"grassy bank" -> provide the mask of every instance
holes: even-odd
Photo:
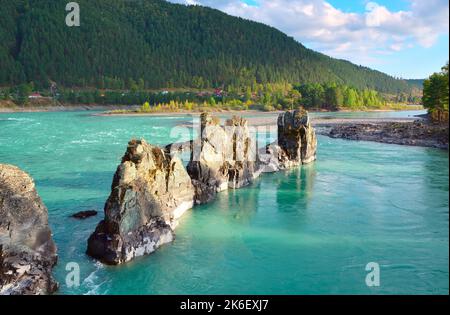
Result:
[[[195,106],[191,108],[152,107],[149,109],[144,109],[138,106],[120,105],[112,105],[94,104],[90,105],[76,104],[56,104],[51,103],[44,105],[29,104],[25,106],[21,106],[17,105],[11,101],[2,101],[0,104],[0,112],[26,112],[67,111],[82,111],[86,110],[99,111],[105,111],[105,115],[139,115],[162,114],[168,114],[175,113],[182,114],[208,112],[220,113],[223,112],[256,112],[267,113],[281,111],[275,108],[268,110],[260,106],[252,106],[248,108],[236,107],[225,107]],[[392,111],[415,110],[424,110],[423,106],[417,105],[392,104],[387,106],[379,107],[362,107],[353,109],[343,108],[338,109],[337,111],[349,112],[362,111]],[[320,108],[306,108],[312,112],[332,112],[336,110],[328,110]]]

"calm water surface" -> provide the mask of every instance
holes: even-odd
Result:
[[[183,218],[174,243],[164,247],[152,255],[120,267],[105,267],[85,256],[86,240],[103,215],[79,222],[68,217],[72,213],[88,209],[102,209],[109,192],[113,174],[131,138],[144,138],[155,145],[190,139],[194,135],[170,128],[188,119],[184,117],[101,117],[82,112],[67,113],[26,113],[0,114],[0,162],[18,165],[34,177],[38,190],[49,210],[50,222],[59,251],[59,263],[54,273],[61,284],[60,294],[364,294],[449,294],[449,185],[448,152],[432,149],[333,139],[319,136],[318,162],[293,171],[264,175],[250,187],[220,194],[216,202],[196,208]],[[65,286],[65,265],[69,262],[80,263],[82,283],[78,289]],[[365,265],[375,261],[381,265],[381,288],[368,288],[365,284]],[[412,113],[376,113],[377,117],[406,117]],[[343,113],[347,117],[361,117],[361,113]]]

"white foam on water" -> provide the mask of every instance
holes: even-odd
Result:
[[[85,280],[84,278],[82,285],[86,287],[89,290],[83,295],[94,295],[107,294],[107,291],[101,292],[100,289],[103,284],[107,282],[105,281],[98,283],[97,282],[99,278],[100,277],[96,274],[104,268],[103,264],[99,263],[101,262],[96,262],[95,264],[96,270],[91,273]]]
[[[25,122],[32,122],[36,120],[29,118],[15,118],[9,117],[3,120],[10,121]]]
[[[74,140],[69,143],[73,144],[92,144],[99,143],[99,140],[91,140],[84,139],[80,140]]]
[[[102,137],[114,137],[118,135],[115,132],[111,131],[101,131],[103,132],[99,132],[97,135],[97,136]]]

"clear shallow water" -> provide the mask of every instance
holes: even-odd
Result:
[[[448,153],[440,150],[363,142],[355,142],[319,137],[319,160],[313,164],[294,171],[263,175],[252,187],[220,194],[215,202],[194,209],[183,218],[174,243],[164,247],[152,255],[120,267],[104,267],[85,256],[86,240],[103,215],[80,222],[67,217],[75,212],[88,209],[102,209],[109,192],[113,174],[130,138],[143,137],[151,143],[160,144],[188,140],[192,135],[171,131],[171,127],[187,119],[182,117],[96,117],[84,112],[68,113],[26,113],[0,114],[0,162],[18,165],[34,177],[38,190],[49,210],[50,222],[59,251],[59,263],[54,273],[61,284],[61,294],[365,294],[449,294],[449,278]],[[365,265],[371,261],[381,264],[381,288],[371,289],[365,285]],[[65,284],[67,262],[80,263],[82,283],[79,288],[67,288]]]

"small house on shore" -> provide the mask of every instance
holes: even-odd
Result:
[[[42,98],[42,95],[38,92],[34,92],[36,93],[33,93],[29,95],[29,99],[35,99]]]

